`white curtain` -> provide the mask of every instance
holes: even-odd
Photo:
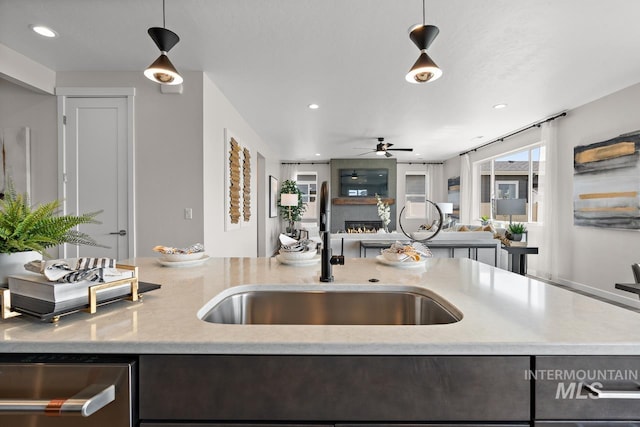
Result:
[[[447,195],[445,191],[446,186],[444,176],[444,165],[440,164],[426,164],[427,186],[427,198],[432,201],[436,202],[442,202],[447,201]]]
[[[281,164],[281,168],[280,185],[286,180],[296,180],[298,170],[299,166],[298,164],[290,163]]]
[[[473,199],[473,179],[470,158],[468,154],[460,156],[461,161],[460,174],[460,224],[468,224],[472,223]]]
[[[539,169],[539,190],[543,205],[539,221],[542,223],[541,237],[539,243],[540,253],[538,257],[538,267],[535,272],[539,277],[547,279],[556,279],[558,270],[557,261],[559,247],[557,210],[559,199],[557,188],[554,184],[558,178],[558,163],[557,130],[555,120],[542,124],[542,148]]]

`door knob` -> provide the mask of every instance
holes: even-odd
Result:
[[[108,234],[112,235],[116,235],[125,236],[127,235],[127,231],[125,230],[120,230],[117,232],[112,232]]]

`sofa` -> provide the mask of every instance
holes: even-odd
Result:
[[[481,228],[477,225],[457,225],[449,229],[443,230],[433,239],[425,243],[430,249],[434,257],[454,257],[459,258],[477,255],[478,261],[497,266],[504,269],[508,269],[508,258],[506,252],[501,249],[502,241],[498,237],[504,237],[505,229]],[[342,254],[347,258],[356,258],[361,256],[361,248],[360,241],[375,241],[388,242],[389,246],[396,241],[408,241],[407,236],[400,232],[392,232],[390,233],[335,233],[331,235],[331,247],[333,254]],[[427,230],[411,233],[413,240],[423,240],[434,233]],[[472,243],[481,242],[490,244],[492,248],[479,248],[470,250],[463,245]],[[363,255],[370,258],[379,255],[379,250],[368,249]],[[439,243],[456,245],[460,243],[461,247],[451,248],[434,247]]]

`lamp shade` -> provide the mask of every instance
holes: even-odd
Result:
[[[526,199],[496,199],[496,215],[523,215],[527,213],[526,208]]]
[[[405,77],[408,82],[413,83],[424,83],[437,80],[442,75],[442,71],[428,55],[425,48],[421,53],[419,57]]]
[[[165,52],[169,52],[180,40],[179,36],[172,31],[162,27],[153,27],[148,29],[148,33],[160,51]]]
[[[281,206],[297,206],[298,204],[298,194],[281,194],[281,198],[280,202]]]
[[[437,26],[420,24],[417,24],[409,29],[410,38],[414,43],[421,51],[428,49],[431,44],[435,39],[439,33],[439,30]]]
[[[183,79],[177,71],[167,56],[165,52],[161,52],[163,53],[144,71],[144,75],[151,80],[160,84],[177,85],[182,83]]]
[[[443,214],[449,214],[453,213],[453,203],[445,202],[439,202],[441,203],[437,203],[437,205],[440,209]]]

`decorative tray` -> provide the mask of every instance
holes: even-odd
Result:
[[[73,300],[69,302],[58,303],[17,294],[12,295],[9,289],[0,288],[0,318],[5,319],[23,314],[37,318],[42,321],[56,323],[63,316],[81,311],[85,311],[91,314],[96,314],[97,307],[123,300],[138,301],[142,299],[142,294],[160,288],[162,285],[138,281],[138,270],[136,266],[116,265],[118,269],[133,270],[133,277],[105,283],[98,283],[88,288],[87,300]],[[114,288],[127,283],[130,287],[128,293],[104,298],[100,298],[99,290]]]

